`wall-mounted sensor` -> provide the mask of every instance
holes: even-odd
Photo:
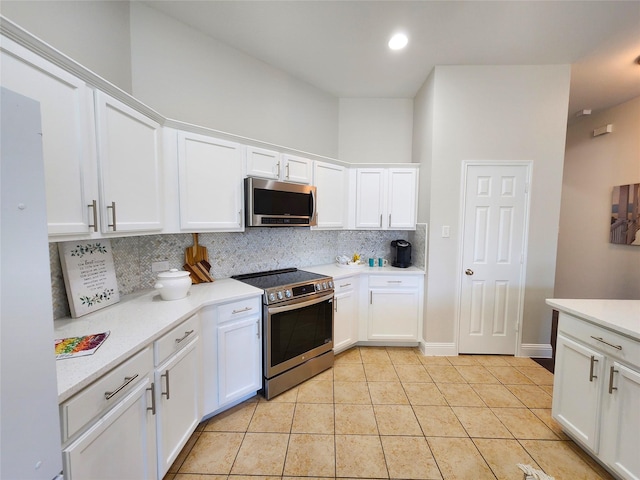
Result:
[[[575,117],[579,117],[591,115],[591,109],[583,109],[576,112]]]
[[[607,134],[612,132],[613,125],[611,124],[607,124],[607,125],[597,128],[593,131],[593,137],[596,137],[602,135]]]

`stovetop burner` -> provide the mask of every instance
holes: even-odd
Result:
[[[235,279],[264,290],[265,291],[264,300],[265,304],[277,303],[291,300],[296,297],[310,295],[318,293],[326,293],[333,290],[333,281],[332,277],[293,268],[283,269],[251,273],[233,276],[231,278]]]

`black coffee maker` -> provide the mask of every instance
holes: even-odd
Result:
[[[391,242],[391,251],[393,259],[392,264],[395,267],[406,268],[411,266],[411,245],[408,241],[400,239],[401,240],[395,240]]]

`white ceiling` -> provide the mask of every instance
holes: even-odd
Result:
[[[640,1],[480,1],[418,1],[333,1],[329,0],[311,1],[233,1],[151,0],[146,3],[226,44],[257,58],[338,97],[413,98],[435,65],[477,65],[572,64],[572,74],[569,116],[582,109],[600,110],[640,95],[640,66],[633,62],[640,54]],[[396,31],[403,31],[409,36],[409,45],[404,51],[394,52],[387,48],[388,37]]]

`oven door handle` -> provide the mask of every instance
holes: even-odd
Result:
[[[317,298],[307,301],[280,306],[268,307],[268,314],[275,314],[293,310],[320,303],[327,301],[327,300],[331,303],[333,300],[334,295],[333,293]]]

